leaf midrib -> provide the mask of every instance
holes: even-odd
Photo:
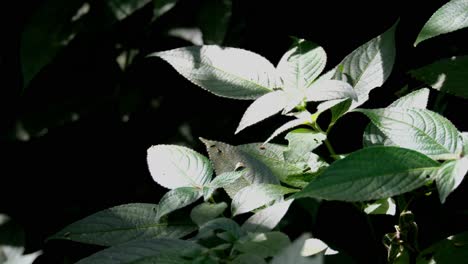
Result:
[[[79,236],[83,235],[92,234],[97,234],[106,233],[119,232],[135,230],[148,229],[160,227],[170,227],[174,226],[175,227],[186,226],[188,227],[195,226],[193,225],[181,223],[170,223],[172,224],[166,223],[163,224],[157,223],[153,224],[134,227],[126,227],[116,228],[108,230],[104,230],[88,232],[75,232],[69,231],[71,236],[75,235],[75,236],[79,235]]]

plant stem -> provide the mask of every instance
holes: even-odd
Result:
[[[326,140],[324,141],[326,146],[332,157],[336,160],[338,159],[336,152],[335,152],[333,147],[328,139],[324,139]]]

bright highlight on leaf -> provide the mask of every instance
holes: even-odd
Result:
[[[449,33],[463,28],[468,27],[468,1],[464,0],[451,0],[435,12],[427,22],[419,34],[413,46],[416,46],[421,42],[439,35]]]
[[[210,182],[213,172],[210,161],[204,156],[192,150],[185,147],[172,145],[156,145],[148,149],[148,153],[147,160],[150,172],[154,180],[159,184],[169,189],[174,189],[180,187],[193,187],[200,188]]]
[[[159,57],[167,62],[184,77],[199,86],[219,96],[235,99],[255,99],[267,93],[280,86],[275,68],[269,61],[257,54],[242,49],[234,48],[222,47],[214,45],[207,45],[203,46],[195,46],[179,48],[167,51],[159,52],[148,55]]]

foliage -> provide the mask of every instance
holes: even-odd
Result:
[[[295,37],[292,46],[284,53],[276,67],[262,55],[241,48],[221,46],[230,16],[231,1],[207,4],[205,12],[220,10],[224,14],[218,23],[203,20],[200,29],[208,33],[196,38],[197,30],[178,29],[171,32],[198,45],[156,52],[148,55],[165,61],[187,80],[213,94],[224,98],[253,101],[247,108],[238,125],[235,135],[279,113],[287,120],[262,142],[234,145],[209,139],[199,138],[206,148],[207,156],[184,146],[160,144],[150,147],[147,153],[148,168],[154,181],[168,190],[157,204],[135,203],[113,207],[93,214],[68,226],[49,238],[67,240],[108,247],[82,260],[79,264],[110,263],[322,263],[332,254],[344,255],[317,238],[312,238],[306,232],[298,237],[290,237],[283,229],[289,211],[302,201],[338,201],[352,203],[364,215],[396,215],[395,232],[383,236],[388,263],[454,263],[466,255],[466,233],[455,234],[425,249],[419,248],[417,219],[410,209],[412,200],[421,192],[432,196],[428,189],[436,191],[443,204],[463,180],[468,170],[468,136],[440,113],[439,109],[428,110],[430,92],[428,88],[413,89],[386,107],[374,108],[363,107],[371,98],[371,92],[384,84],[391,74],[397,55],[395,37],[399,23],[357,48],[326,72],[327,56],[325,49],[316,43]],[[74,22],[67,30],[54,28],[57,23],[40,25],[53,33],[38,38],[33,29],[23,32],[23,59],[32,63],[23,63],[25,88],[77,33],[80,29],[73,26],[87,16],[86,3],[74,0],[72,7],[54,19]],[[447,92],[466,99],[466,55],[458,58],[447,59],[410,71],[409,75],[437,89],[431,93]],[[467,27],[467,0],[452,0],[434,13],[417,37],[415,45],[434,37]],[[368,118],[370,122],[362,133],[363,147],[348,153],[336,153],[328,137],[337,122],[353,114]],[[153,9],[151,21],[158,19],[171,9],[178,1],[136,1],[131,5],[125,1],[107,1],[112,17],[108,23],[123,20],[132,13],[149,6]],[[284,132],[288,145],[269,142]],[[60,10],[62,3],[54,0],[51,9]],[[45,50],[40,54],[33,52],[31,44]],[[189,212],[183,217],[172,217],[177,213]],[[345,138],[348,131],[337,131]]]

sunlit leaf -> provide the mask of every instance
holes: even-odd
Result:
[[[180,188],[173,189],[166,193],[161,199],[158,205],[158,208],[156,216],[156,220],[158,221],[164,216],[176,210],[184,207],[193,203],[200,198],[202,194],[201,190],[196,188],[190,187],[178,187]]]
[[[304,234],[295,240],[291,245],[286,248],[282,250],[275,256],[271,262],[271,264],[282,264],[286,263],[291,264],[323,264],[323,256],[319,255],[315,257],[306,257],[302,255],[303,249],[305,245],[305,241],[311,236],[307,234]]]
[[[279,87],[278,78],[276,74],[276,70],[270,62],[261,56],[252,52],[237,48],[222,47],[214,45],[206,45],[204,46],[195,46],[179,48],[171,50],[154,53],[148,56],[154,56],[159,57],[172,65],[177,72],[195,84],[219,96],[236,99],[255,99],[266,93],[273,91],[274,88]]]
[[[309,101],[316,101],[314,102],[333,100],[346,98],[350,98],[356,101],[359,99],[357,94],[351,85],[345,82],[336,80],[325,80],[327,81],[322,81],[315,83],[307,89],[306,94],[306,100]]]
[[[210,159],[213,163],[214,169],[218,175],[227,172],[235,171],[240,164],[245,168],[245,173],[233,183],[225,187],[224,188],[231,198],[241,189],[251,184],[269,183],[274,184],[278,184],[279,180],[273,175],[271,171],[264,163],[243,150],[237,146],[233,146],[225,143],[204,139],[200,139],[206,146]]]
[[[293,195],[294,198],[307,197],[323,198],[329,200],[356,201],[364,201],[385,198],[407,192],[422,186],[429,180],[434,178],[434,173],[439,167],[439,163],[420,153],[412,150],[395,147],[386,147],[377,146],[362,149],[348,155],[344,158],[333,163],[320,175],[314,180],[303,190]]]
[[[182,187],[196,187],[198,188],[209,183],[213,173],[210,161],[204,156],[192,150],[185,147],[173,145],[156,145],[149,148],[148,151],[147,160],[150,172],[155,181],[164,187],[171,189]]]
[[[258,233],[270,231],[277,226],[286,213],[294,199],[289,199],[289,200],[278,202],[257,212],[246,220],[241,227],[243,230],[254,233]]]
[[[257,123],[265,119],[278,113],[285,107],[286,103],[286,94],[282,91],[276,91],[265,94],[257,99],[248,107],[241,120],[238,127],[235,132],[236,134],[247,127]]]
[[[398,146],[415,150],[432,157],[435,159],[452,159],[460,156],[462,149],[462,143],[457,129],[451,122],[444,117],[434,112],[425,109],[409,108],[392,107],[380,109],[363,109],[355,110],[366,114],[374,125],[392,142]]]
[[[462,28],[468,27],[468,2],[465,0],[451,0],[435,12],[423,27],[416,40],[414,46],[418,45],[421,42],[430,38],[443,34],[449,33],[458,30]]]
[[[233,215],[237,215],[251,211],[267,204],[271,202],[282,198],[283,195],[297,191],[297,190],[284,187],[279,185],[269,184],[254,184],[246,187],[237,192],[232,201],[231,206],[231,210]]]
[[[323,48],[312,42],[301,39],[295,39],[295,42],[290,50],[285,53],[278,64],[277,69],[284,83],[284,90],[304,90],[312,84],[312,83],[324,69],[327,59],[326,54]]]
[[[437,178],[436,179],[436,183],[439,194],[439,196],[441,203],[444,203],[449,194],[455,190],[460,184],[464,178],[468,171],[468,155],[460,159],[448,161],[443,164],[438,172]]]
[[[373,203],[369,204],[364,208],[364,212],[367,214],[380,214],[391,215],[395,215],[396,211],[396,206],[395,201],[391,198],[385,198],[387,199],[382,199],[378,200]]]

